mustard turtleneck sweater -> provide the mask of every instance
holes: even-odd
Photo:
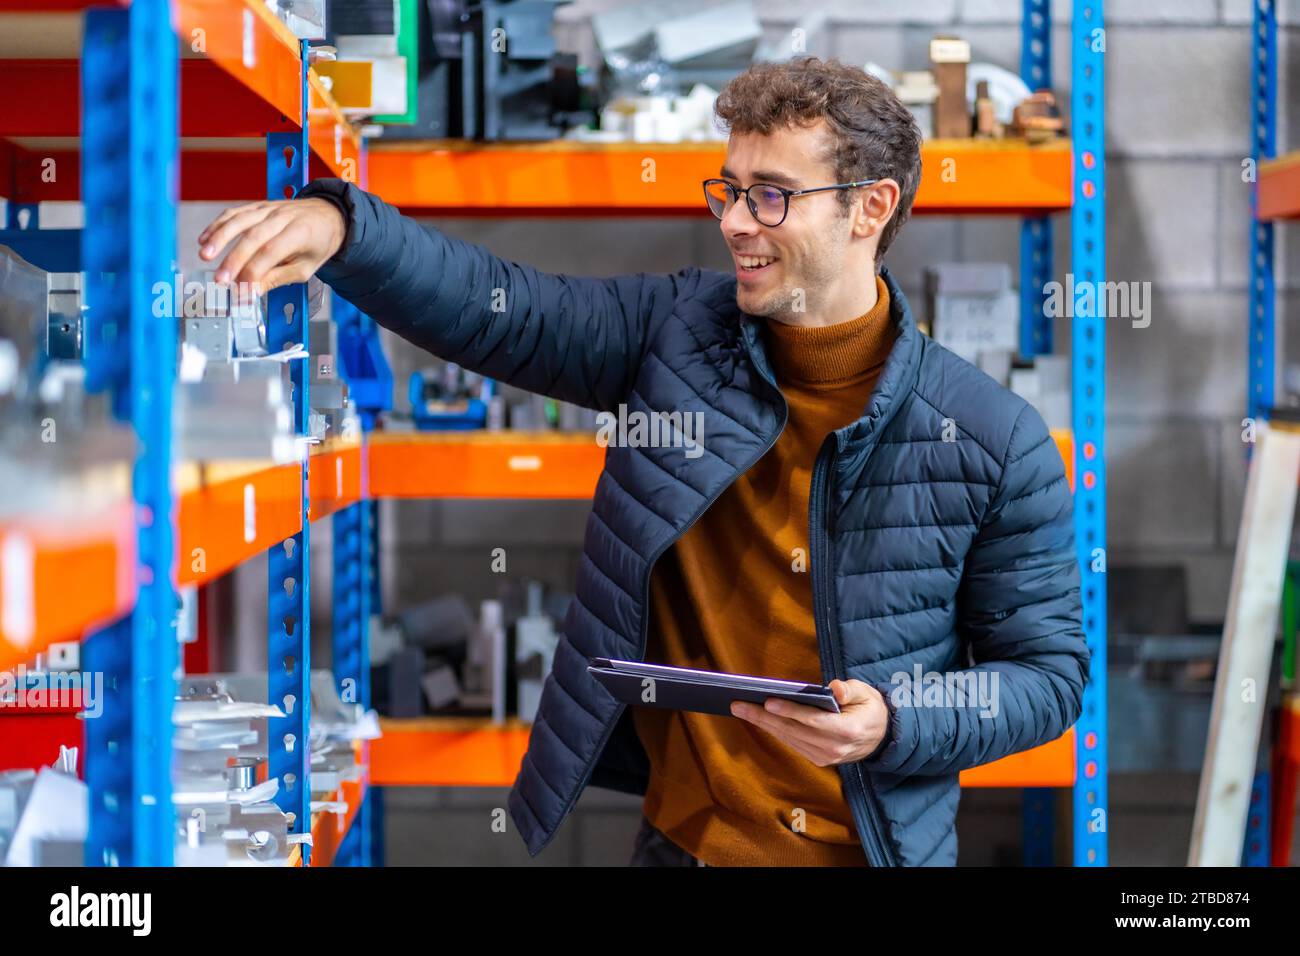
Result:
[[[827,434],[862,417],[894,341],[887,287],[877,276],[878,302],[867,314],[829,327],[805,328],[767,322],[766,349],[790,411],[787,425],[769,452],[735,482],[657,563],[652,574],[647,662],[822,683],[809,569],[809,498],[812,466]],[[644,807],[645,817],[675,843],[709,865],[868,865],[835,767],[818,767],[762,730],[738,718],[637,707],[632,719],[652,765]]]

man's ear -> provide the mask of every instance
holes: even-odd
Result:
[[[879,236],[898,208],[901,192],[898,183],[892,179],[883,179],[873,185],[860,189],[858,201],[854,205],[853,236],[861,238]]]

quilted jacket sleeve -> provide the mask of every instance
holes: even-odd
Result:
[[[903,774],[947,774],[984,764],[1056,739],[1079,718],[1090,659],[1083,632],[1070,491],[1059,454],[1039,414],[1026,405],[1014,424],[999,485],[968,553],[958,596],[958,629],[971,650],[973,667],[958,673],[965,683],[946,684],[941,706],[926,696],[922,705],[909,693],[890,700],[896,684],[877,684],[892,711],[886,745],[861,763],[868,769]],[[961,693],[962,688],[979,689],[979,693]]]
[[[601,279],[549,274],[498,258],[482,248],[420,225],[379,198],[339,179],[322,179],[309,184],[299,196],[325,198],[342,210],[349,226],[343,248],[317,272],[320,278],[379,324],[440,357],[511,385],[591,408],[612,409],[630,392],[651,325],[669,314],[681,283],[689,281],[690,271],[672,275],[637,274]]]

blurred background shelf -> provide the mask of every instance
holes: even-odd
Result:
[[[591,143],[564,141],[518,144],[469,144],[459,141],[385,143],[381,140],[371,148],[369,158],[370,188],[407,213],[455,215],[527,215],[590,216],[626,214],[708,216],[702,202],[701,180],[717,176],[726,156],[723,144]],[[1068,139],[1036,146],[1014,140],[988,141],[968,140],[926,140],[922,153],[923,174],[914,209],[917,214],[1024,215],[1064,211],[1072,205],[1072,153]]]

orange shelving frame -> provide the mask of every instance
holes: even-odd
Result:
[[[54,642],[78,640],[85,631],[119,618],[130,610],[135,601],[135,523],[130,502],[121,502],[94,514],[40,519],[18,517],[0,519],[0,671],[30,661]]]
[[[485,145],[450,141],[385,143],[381,140],[372,147],[368,156],[370,190],[407,212],[455,215],[706,215],[700,182],[718,173],[726,153],[722,143],[651,144],[645,143],[592,144],[565,140],[543,143]],[[917,213],[1008,214],[1044,214],[1069,208],[1072,201],[1072,158],[1068,139],[1035,146],[1016,140],[982,141],[972,140],[927,140],[922,151],[923,175],[914,209]]]
[[[205,466],[187,487],[182,483],[177,524],[177,582],[181,585],[199,584],[219,577],[246,560],[295,534],[301,527],[301,479],[299,465],[228,465]]]
[[[180,67],[181,198],[188,200],[248,200],[265,198],[266,162],[263,138],[267,132],[296,130],[303,115],[300,40],[259,0],[175,0],[175,23],[182,56]],[[23,203],[80,198],[80,81],[78,12],[92,4],[73,1],[37,11],[0,0],[0,38],[11,27],[19,39],[0,46],[10,108],[0,124],[0,194]],[[312,174],[361,181],[361,138],[313,70],[309,71],[306,111]],[[24,48],[23,37],[43,36],[42,57],[32,57]],[[44,175],[49,160],[57,162],[58,177]]]
[[[374,786],[507,786],[513,783],[527,748],[530,725],[514,721],[499,726],[485,719],[431,717],[408,719],[381,719],[383,736],[370,742],[370,779]]]
[[[543,498],[590,499],[604,464],[605,450],[589,434],[492,432],[374,432],[368,442],[370,498],[445,498],[524,499]],[[1071,431],[1057,428],[1051,434],[1064,461],[1069,482],[1074,487],[1074,449]]]
[[[286,129],[295,128],[304,112],[299,81],[301,66],[300,40],[260,0],[176,0],[177,30],[182,43],[190,42],[192,52],[218,67],[236,81],[239,89],[254,93],[284,118]],[[313,70],[308,74],[308,143],[319,175],[333,175],[359,183],[361,138]],[[264,148],[226,155],[227,161],[254,168],[265,183]],[[262,127],[231,131],[231,135],[259,135],[272,130],[264,122]],[[244,124],[257,116],[254,110],[220,112],[241,116]],[[197,36],[202,38],[204,49],[193,49]]]
[[[373,433],[364,446],[355,440],[329,442],[313,450],[309,460],[310,516],[316,521],[360,499],[367,485],[369,498],[590,499],[604,463],[605,449],[587,434],[489,432]],[[36,630],[6,634],[6,621],[25,618],[3,602],[17,592],[11,564],[5,566],[5,587],[0,590],[0,669],[27,660],[54,641],[77,639],[85,630],[126,613],[133,602],[134,530],[129,505],[123,504],[101,519],[71,526],[57,522],[0,523],[0,546],[7,554],[30,553],[33,559],[19,579],[34,582],[23,598],[35,611]],[[210,581],[301,530],[300,473],[295,464],[229,463],[186,467],[180,477],[177,579],[182,586]],[[508,785],[527,746],[528,726],[516,723],[498,727],[482,721],[385,721],[386,736],[371,746],[372,778],[375,785]],[[1056,786],[1074,782],[1072,731],[1055,742],[963,774],[965,786]],[[1073,441],[1069,431],[1052,432],[1073,487]]]
[[[1258,219],[1262,221],[1300,218],[1300,151],[1295,151],[1278,158],[1260,163],[1257,198],[1258,208]]]
[[[329,441],[313,448],[309,458],[309,520],[314,521],[337,512],[361,499],[364,487],[363,463],[366,451],[358,439]]]
[[[369,493],[373,498],[466,498],[581,499],[592,498],[606,452],[590,434],[487,432],[460,433],[450,432],[392,433],[375,432],[369,442]]]
[[[243,88],[253,93],[293,125],[302,114],[299,41],[289,29],[275,17],[266,4],[249,0],[175,0],[174,7],[177,31],[184,55],[201,56],[231,77]]]
[[[510,786],[515,779],[528,744],[529,725],[513,721],[500,726],[483,719],[457,718],[382,719],[383,736],[370,743],[371,781],[374,786]],[[963,787],[995,788],[1072,786],[1076,778],[1074,735],[1073,727],[1058,739],[1043,745],[961,773],[960,780]]]

